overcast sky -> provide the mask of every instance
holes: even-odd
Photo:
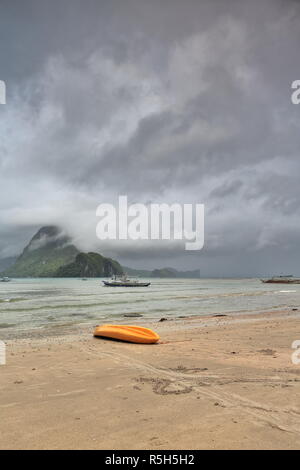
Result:
[[[97,250],[133,267],[155,267],[168,266],[187,269],[200,267],[203,276],[248,276],[282,273],[300,274],[300,196],[299,185],[300,163],[300,107],[291,103],[291,83],[300,77],[300,1],[277,0],[159,0],[0,0],[0,79],[5,80],[7,88],[7,105],[0,105],[0,257],[18,253],[41,225],[58,224],[70,233],[80,248]],[[130,202],[204,203],[206,208],[205,245],[201,252],[187,252],[173,243],[100,243],[96,238],[96,207],[103,202],[115,202],[119,194],[127,194]]]

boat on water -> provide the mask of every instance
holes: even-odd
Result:
[[[273,276],[272,278],[268,279],[261,279],[261,282],[266,283],[273,283],[292,284],[300,284],[300,279],[298,278],[294,278],[294,276],[292,275],[281,275],[279,276]]]
[[[152,283],[148,282],[143,282],[136,279],[129,279],[125,273],[124,275],[123,275],[119,277],[115,276],[111,279],[107,281],[102,281],[104,285],[104,286],[113,287],[147,287]]]
[[[12,280],[10,278],[6,277],[2,277],[0,280],[0,282],[9,282]]]

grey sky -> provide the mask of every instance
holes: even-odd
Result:
[[[0,107],[0,257],[19,252],[37,228],[46,224],[61,224],[83,249],[96,249],[132,266],[155,267],[165,265],[187,269],[201,267],[203,275],[259,275],[290,271],[300,275],[300,194],[299,189],[300,107],[291,103],[291,83],[300,77],[300,5],[299,1],[163,0],[129,0],[109,1],[93,0],[33,1],[0,0],[0,78],[7,84],[7,104]],[[97,205],[102,202],[114,202],[119,194],[127,194],[131,202],[198,202],[206,205],[206,238],[204,251],[188,253],[172,244],[98,243],[95,236]]]

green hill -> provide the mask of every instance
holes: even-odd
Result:
[[[53,277],[57,271],[61,266],[72,262],[75,258],[79,251],[71,242],[70,238],[61,232],[60,228],[53,226],[47,226],[41,228],[34,236],[13,265],[4,271],[3,275],[11,277]]]
[[[69,264],[62,266],[57,270],[56,275],[58,277],[107,277],[111,276],[115,274],[122,274],[123,272],[121,265],[116,261],[109,258],[106,258],[101,255],[97,253],[90,252],[88,253],[80,253],[76,256],[75,261]]]

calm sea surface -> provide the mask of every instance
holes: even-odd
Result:
[[[126,314],[142,314],[144,319],[154,319],[162,317],[171,317],[214,314],[233,312],[237,315],[247,311],[254,313],[261,310],[272,309],[280,309],[286,307],[298,307],[300,303],[300,285],[266,285],[255,279],[233,280],[199,279],[152,279],[149,288],[116,288],[104,287],[100,279],[91,279],[84,281],[77,279],[19,279],[6,283],[0,283],[0,336],[9,330],[10,334],[17,336],[28,330],[37,329],[42,330],[51,326],[63,326],[86,323],[95,324],[103,322],[115,322]]]

